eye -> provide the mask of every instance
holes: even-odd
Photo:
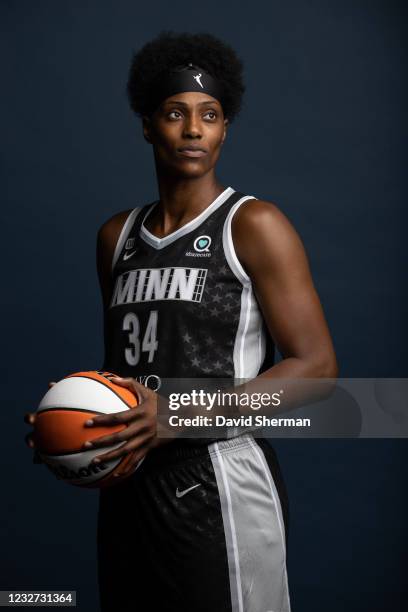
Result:
[[[210,110],[206,112],[204,116],[208,116],[213,115],[209,118],[212,120],[216,119],[217,115],[217,114],[214,110]]]
[[[181,117],[181,113],[179,111],[175,110],[168,112],[168,117],[171,119],[179,119],[177,118]]]

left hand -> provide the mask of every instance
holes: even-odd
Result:
[[[121,431],[110,435],[105,435],[87,442],[83,446],[84,450],[115,445],[120,442],[127,442],[116,449],[98,456],[93,459],[92,463],[107,461],[133,453],[132,457],[126,466],[125,470],[121,469],[120,476],[130,475],[135,467],[147,453],[150,449],[169,442],[172,438],[158,438],[157,410],[158,394],[152,390],[138,382],[133,378],[123,378],[112,375],[108,377],[112,383],[128,388],[139,400],[137,407],[117,413],[96,416],[85,423],[86,428],[95,425],[111,425],[124,424],[128,426]]]

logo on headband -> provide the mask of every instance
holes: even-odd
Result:
[[[193,75],[193,77],[196,81],[201,87],[201,88],[205,88],[204,87],[201,82],[200,79],[202,77],[202,73],[197,74],[199,75]]]

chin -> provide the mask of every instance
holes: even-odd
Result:
[[[191,163],[189,160],[186,164],[183,160],[183,163],[179,163],[172,166],[168,169],[172,174],[180,177],[181,178],[198,178],[206,174],[211,168],[205,166],[201,163]]]

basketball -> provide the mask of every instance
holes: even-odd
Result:
[[[113,477],[113,471],[120,474],[127,466],[132,454],[95,464],[90,463],[95,456],[104,454],[126,443],[122,441],[109,447],[92,448],[88,450],[81,448],[85,442],[123,430],[127,425],[101,426],[85,427],[85,421],[101,414],[111,414],[133,409],[137,406],[138,400],[130,390],[114,384],[106,377],[112,373],[97,371],[86,371],[68,375],[49,389],[42,399],[37,410],[33,435],[35,444],[42,460],[58,479],[73,485],[90,488],[98,488],[108,486],[121,481],[121,477]]]

